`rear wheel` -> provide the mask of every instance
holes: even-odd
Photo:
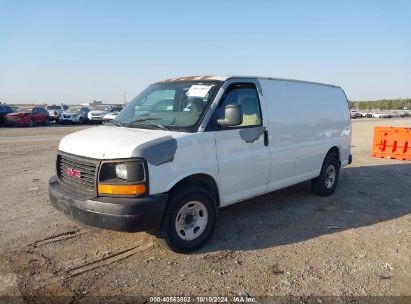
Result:
[[[29,127],[33,127],[34,125],[34,123],[32,119],[30,119],[27,125]]]
[[[333,156],[327,155],[323,163],[320,175],[318,177],[311,180],[311,186],[313,191],[318,194],[322,196],[328,196],[332,194],[335,190],[338,184],[340,164],[337,159]]]
[[[78,123],[80,126],[83,122],[83,121],[82,117],[80,117]]]
[[[198,186],[188,185],[174,191],[171,196],[163,218],[162,229],[163,235],[169,247],[174,251],[188,253],[199,249],[208,241],[213,231],[216,222],[217,214],[217,205],[212,195],[207,190]]]

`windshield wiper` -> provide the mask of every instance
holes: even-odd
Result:
[[[157,127],[163,130],[169,131],[169,128],[160,124],[154,122],[151,120],[157,120],[161,118],[152,117],[148,117],[146,118],[139,119],[129,122],[127,125],[127,127],[135,125],[152,125]],[[149,124],[144,124],[144,122],[149,122]]]
[[[128,122],[128,124],[140,122],[150,121],[155,120],[162,119],[159,117],[147,117],[145,118],[141,118]]]

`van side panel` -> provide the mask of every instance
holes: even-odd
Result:
[[[340,88],[326,85],[282,80],[259,79],[263,92],[264,100],[268,108],[265,118],[269,124],[269,136],[271,159],[271,169],[269,181],[269,190],[274,190],[313,178],[319,175],[323,160],[328,150],[334,146],[338,147],[341,153],[341,160],[344,165],[348,163],[351,127],[347,102],[344,93]]]

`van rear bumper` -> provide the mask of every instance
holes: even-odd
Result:
[[[112,230],[131,232],[141,231],[159,227],[161,223],[162,217],[168,197],[167,193],[140,198],[98,197],[86,200],[82,200],[75,198],[64,191],[59,184],[56,175],[50,178],[48,187],[50,200],[53,207],[72,219],[85,225]]]

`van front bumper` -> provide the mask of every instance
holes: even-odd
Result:
[[[65,192],[60,185],[56,176],[50,178],[48,187],[50,200],[53,207],[72,219],[85,225],[101,228],[120,231],[133,232],[156,228],[160,226],[163,214],[168,197],[167,193],[141,198],[105,197],[98,197],[86,200],[77,199]]]

